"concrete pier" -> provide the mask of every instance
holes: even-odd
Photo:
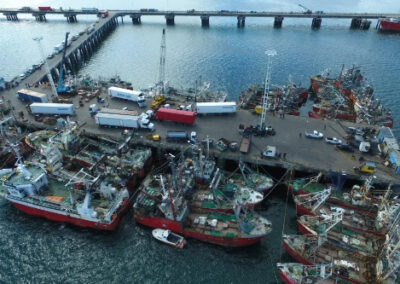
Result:
[[[137,14],[133,15],[130,16],[132,20],[132,22],[134,25],[138,25],[141,24],[141,16],[139,15],[135,15]]]
[[[175,23],[174,18],[175,20],[175,15],[173,14],[167,14],[166,16],[165,14],[166,24],[169,25],[174,25]]]
[[[4,12],[3,15],[5,15],[8,22],[9,21],[19,21],[18,17],[16,12]]]
[[[283,19],[285,19],[281,16],[276,16],[274,19],[274,28],[280,28],[282,27]]]
[[[311,25],[313,29],[319,29],[321,26],[322,18],[318,16],[319,17],[314,17],[312,21],[312,25]]]
[[[76,14],[64,14],[64,18],[65,16],[67,20],[67,22],[72,23],[78,22],[77,21]]]
[[[245,16],[241,15],[237,16],[237,26],[238,28],[242,28],[245,27]]]
[[[201,23],[202,27],[209,27],[209,16],[207,15],[202,15],[201,18]]]

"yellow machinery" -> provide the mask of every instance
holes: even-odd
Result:
[[[153,100],[151,104],[151,108],[154,109],[158,108],[164,101],[165,99],[164,95],[156,95]]]
[[[254,108],[254,112],[257,114],[261,115],[262,113],[262,106],[258,105]]]
[[[369,174],[373,174],[375,170],[376,166],[376,163],[372,161],[366,161],[366,162],[362,164],[359,168],[355,168],[353,169],[357,172]]]
[[[147,134],[145,137],[150,140],[156,141],[160,141],[160,136],[157,134]]]

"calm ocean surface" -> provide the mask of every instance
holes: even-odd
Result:
[[[110,36],[80,73],[105,78],[118,75],[138,88],[146,87],[156,82],[158,71],[159,51],[162,29],[166,28],[167,40],[167,52],[166,75],[172,87],[194,87],[197,78],[211,82],[212,88],[227,91],[230,99],[234,99],[251,84],[260,84],[265,76],[267,58],[264,54],[265,49],[275,49],[279,54],[273,58],[272,75],[272,84],[286,84],[290,74],[296,83],[308,86],[310,76],[329,68],[332,74],[337,74],[343,64],[348,67],[354,64],[361,67],[363,73],[374,87],[377,98],[394,112],[396,135],[400,135],[400,35],[378,34],[375,29],[376,21],[372,22],[370,31],[349,31],[350,20],[323,20],[321,29],[317,31],[310,30],[311,19],[284,19],[283,28],[279,30],[272,29],[273,19],[246,19],[246,28],[237,30],[235,18],[211,18],[209,29],[201,29],[199,17],[187,18],[175,17],[175,26],[165,26],[164,17],[142,17],[142,25],[135,27],[127,16],[124,21]],[[4,200],[0,200],[0,283],[52,282],[75,283],[207,283],[276,283],[275,263],[281,258],[280,242],[286,193],[275,193],[264,205],[263,214],[273,222],[273,232],[259,244],[250,248],[235,250],[229,250],[191,240],[187,249],[179,251],[163,245],[152,239],[150,230],[134,225],[131,211],[125,218],[116,232],[107,234],[76,228],[26,216],[15,209]],[[8,22],[0,14],[0,76],[8,80],[18,75],[40,60],[39,50],[32,37],[43,36],[43,44],[47,54],[63,40],[66,30],[74,34],[84,29],[97,18],[79,16],[77,24],[67,24],[65,18],[60,16],[48,17],[48,23],[38,23],[29,15],[20,18],[20,22]],[[137,9],[141,8],[215,10],[300,11],[296,1],[257,0],[241,1],[148,1],[40,1],[0,1],[0,7],[15,7],[48,5],[67,8],[95,7],[114,9]],[[343,0],[330,4],[318,4],[314,1],[300,1],[311,10],[359,12],[391,12],[400,13],[400,1],[354,1],[350,4]],[[293,204],[289,202],[285,232],[290,233],[296,232]],[[290,260],[289,256],[283,253],[283,260]]]

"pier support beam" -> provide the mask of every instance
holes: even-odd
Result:
[[[5,14],[7,21],[19,21],[18,16],[17,18],[17,13],[14,13],[10,12],[8,13],[3,13],[4,16]]]
[[[371,23],[371,21],[369,20],[363,19],[365,20],[362,20],[360,27],[360,29],[365,30],[369,30]]]
[[[280,16],[278,16],[274,18],[274,28],[281,28],[282,26],[282,24],[284,17]]]
[[[132,23],[135,25],[140,25],[141,23],[141,16],[139,15],[131,15]]]
[[[201,23],[202,27],[209,27],[209,16],[207,15],[202,15],[201,18]]]
[[[322,18],[320,17],[315,17],[314,19],[313,17],[312,24],[312,28],[315,29],[319,29],[321,26]]]
[[[361,24],[362,19],[358,17],[357,18],[353,18],[351,21],[350,29],[359,29]]]
[[[237,16],[237,27],[239,28],[243,28],[245,25],[245,16],[241,15]]]
[[[68,23],[73,23],[77,22],[76,14],[64,14],[64,17],[66,17]]]
[[[166,20],[166,24],[169,25],[173,25],[175,24],[174,19],[174,14],[167,14],[169,15],[165,15]]]
[[[35,14],[31,14],[35,17],[35,20],[41,22],[45,22],[47,21],[46,16],[46,14],[44,13],[33,13]]]

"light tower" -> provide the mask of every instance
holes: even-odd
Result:
[[[44,64],[47,75],[51,86],[52,92],[56,99],[57,97],[58,99],[58,94],[52,77],[49,66],[48,67],[47,59],[44,53],[43,48],[41,43],[42,37],[37,37],[32,39],[35,41],[37,41],[39,47],[40,53],[44,61]]]
[[[268,98],[270,85],[271,69],[271,65],[272,57],[278,54],[275,50],[268,50],[264,53],[268,56],[267,67],[267,71],[265,81],[264,92],[263,96],[262,111],[260,125],[260,131],[262,131],[263,130],[265,126],[266,114],[268,106]]]
[[[163,29],[162,38],[160,48],[160,56],[159,75],[159,84],[160,84],[162,89],[162,93],[164,93],[165,74],[165,69],[166,51],[166,42],[165,29]]]

